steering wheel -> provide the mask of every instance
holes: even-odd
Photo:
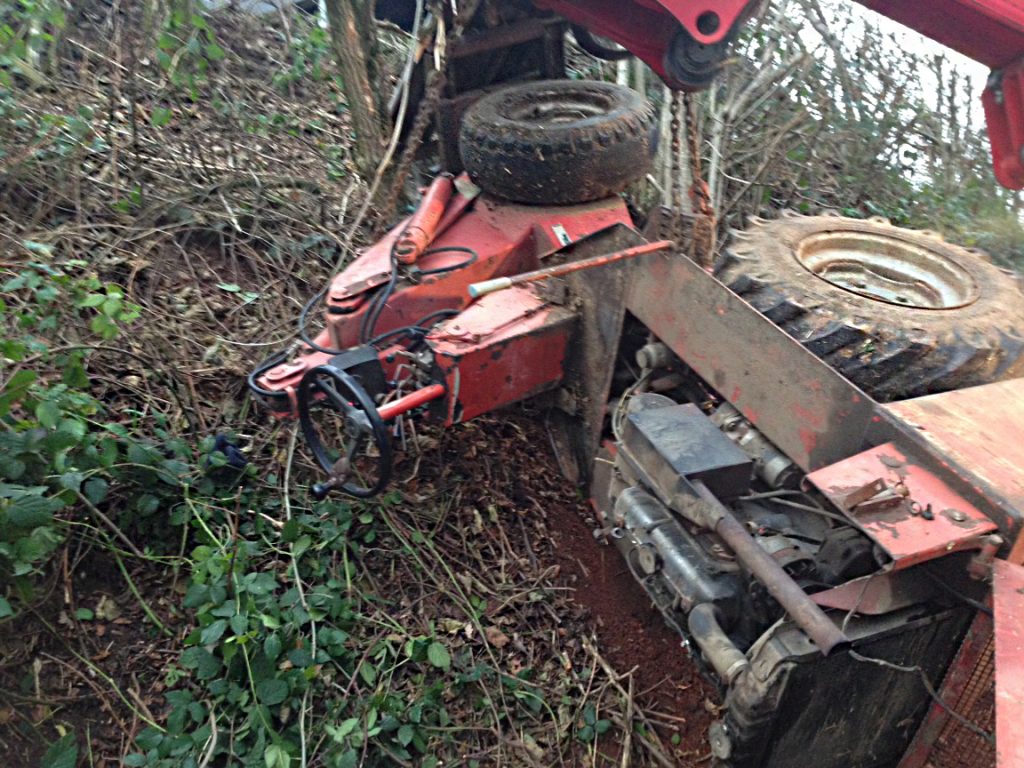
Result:
[[[380,493],[389,483],[392,467],[392,445],[386,427],[371,397],[353,376],[330,365],[320,365],[308,371],[302,378],[297,391],[297,408],[303,436],[321,467],[329,474],[329,479],[312,487],[311,494],[320,501],[331,491],[337,489],[357,498],[368,498]],[[314,405],[327,406],[343,417],[344,442],[340,450],[331,450],[325,445],[313,418],[312,409]],[[350,480],[354,474],[361,475],[355,464],[360,451],[367,447],[368,440],[376,449],[376,471],[369,481],[362,479]]]

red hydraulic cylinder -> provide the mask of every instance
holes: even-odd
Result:
[[[399,262],[404,265],[412,265],[419,259],[436,236],[439,225],[454,191],[453,178],[446,173],[435,179],[428,188],[420,204],[396,242],[395,253]]]

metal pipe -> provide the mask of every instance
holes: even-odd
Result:
[[[720,625],[716,608],[711,603],[703,603],[694,607],[688,615],[688,630],[706,658],[726,684],[731,684],[739,674],[750,665],[746,656],[730,639]]]
[[[693,486],[699,496],[709,507],[710,525],[732,550],[737,558],[766,588],[792,619],[814,642],[824,655],[828,655],[835,647],[850,644],[848,638],[809,597],[784,569],[763,549],[729,510],[707,488],[701,481],[695,481]]]
[[[581,270],[597,267],[674,247],[675,242],[664,240],[638,246],[607,254],[534,271],[510,277],[501,277],[472,284],[468,288],[471,299],[518,285],[545,280],[550,278],[563,276]]]
[[[410,393],[390,403],[385,404],[378,409],[378,413],[383,421],[389,421],[405,413],[443,396],[447,390],[443,384],[433,384]]]

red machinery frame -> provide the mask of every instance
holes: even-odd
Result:
[[[992,68],[993,74],[983,96],[995,174],[1000,184],[1012,189],[1024,189],[1024,4],[1011,0],[934,0],[926,3],[901,0],[857,0],[862,4]],[[671,84],[672,79],[664,63],[680,26],[700,45],[717,45],[731,38],[756,4],[751,0],[634,0],[626,10],[618,0],[534,0],[538,6],[555,11],[574,22],[622,44]]]
[[[976,682],[986,651],[995,655],[995,713],[1000,768],[1022,765],[1024,736],[1015,726],[1024,712],[1021,672],[1024,667],[1024,537],[1020,536],[1024,501],[1024,461],[1019,436],[1024,430],[1024,380],[881,407],[694,264],[681,257],[648,256],[633,262],[626,297],[603,294],[599,276],[609,264],[625,264],[627,251],[617,251],[589,270],[591,299],[628,310],[809,475],[807,479],[859,523],[891,557],[893,565],[869,600],[880,611],[915,588],[900,575],[905,567],[966,549],[975,552],[972,571],[983,578],[993,573],[994,628],[979,616],[900,768],[919,768],[943,732],[956,725],[945,707]],[[430,370],[409,392],[402,389],[400,348],[381,343],[376,354],[395,391],[377,410],[386,422],[425,407],[446,426],[558,387],[572,399],[567,382],[589,373],[601,380],[579,399],[589,402],[588,426],[601,416],[608,379],[595,373],[608,349],[598,345],[585,372],[572,359],[589,338],[614,339],[620,326],[586,312],[571,297],[588,286],[551,280],[509,287],[473,300],[470,285],[542,271],[574,257],[567,247],[616,226],[630,230],[632,220],[620,199],[556,208],[517,205],[478,195],[467,182],[441,178],[432,185],[419,212],[361,255],[326,289],[326,328],[312,342],[316,347],[342,349],[357,347],[374,298],[392,279],[395,255],[411,275],[380,308],[373,330],[385,334],[443,310],[451,313],[424,337]],[[1024,188],[1024,6],[1004,0],[942,0],[926,5],[885,0],[861,0],[867,5],[997,69],[983,96],[998,180],[1009,188]],[[638,0],[628,14],[613,0],[537,0],[539,4],[622,43],[664,75],[662,63],[677,28],[665,21],[674,18],[699,43],[711,45],[727,39],[752,5],[743,1]],[[270,404],[283,416],[294,415],[296,390],[306,373],[336,356],[308,345],[296,358],[263,371],[258,386],[278,395]],[[820,606],[848,606],[851,592],[845,585],[814,596]],[[764,376],[765,371],[786,371],[786,383]],[[1011,404],[997,413],[991,403]]]
[[[1024,499],[1024,410],[992,411],[991,402],[1024,403],[1024,379],[881,407],[684,256],[649,253],[663,244],[635,247],[640,238],[621,198],[564,207],[522,206],[480,195],[466,181],[442,177],[432,186],[421,209],[360,256],[332,281],[327,292],[326,325],[313,344],[344,349],[360,345],[360,328],[390,276],[392,254],[400,255],[414,271],[397,287],[380,313],[375,333],[386,334],[442,309],[451,314],[426,332],[419,377],[403,387],[401,346],[382,342],[375,350],[393,393],[377,409],[386,423],[424,407],[442,424],[451,425],[549,390],[577,400],[589,456],[601,423],[622,316],[627,310],[808,474],[808,480],[867,531],[891,558],[891,566],[870,595],[861,590],[853,606],[882,612],[914,596],[915,584],[900,575],[910,566],[961,551],[975,552],[973,572],[984,578],[996,567],[995,628],[1017,638],[1019,615],[1024,615],[1024,593],[1006,586],[1023,579],[1024,541],[1020,536]],[[299,355],[264,372],[258,386],[282,395],[271,402],[281,416],[294,415],[296,389],[308,371],[332,361],[336,355],[306,347]],[[1013,678],[998,679],[997,713],[1000,726],[1000,768],[1019,764],[1002,757],[1022,750],[1017,733],[1006,728],[1024,709]],[[849,610],[850,584],[813,596],[821,607]],[[996,640],[996,656],[1011,670],[1021,663],[1021,645]],[[930,715],[923,738],[949,725],[944,711]],[[955,696],[957,682],[970,673],[951,674],[940,695]],[[1005,542],[1017,542],[1006,563],[992,561]],[[906,768],[930,746],[919,741],[908,754]],[[786,370],[785,387],[768,373]],[[957,664],[973,663],[970,653],[962,653]],[[607,280],[617,266],[618,289]]]

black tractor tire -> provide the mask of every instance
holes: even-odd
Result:
[[[715,266],[715,275],[750,304],[876,400],[887,402],[1024,376],[1024,293],[1018,276],[993,264],[984,253],[947,243],[937,233],[899,228],[882,219],[861,220],[828,215],[811,217],[788,213],[776,220],[754,219],[748,231],[736,233]]]
[[[535,82],[505,88],[481,98],[464,115],[460,133],[460,153],[465,167],[473,181],[487,193],[519,203],[546,205],[576,204],[613,196],[649,173],[656,148],[656,122],[654,110],[643,96],[629,88],[605,82],[560,80]]]

